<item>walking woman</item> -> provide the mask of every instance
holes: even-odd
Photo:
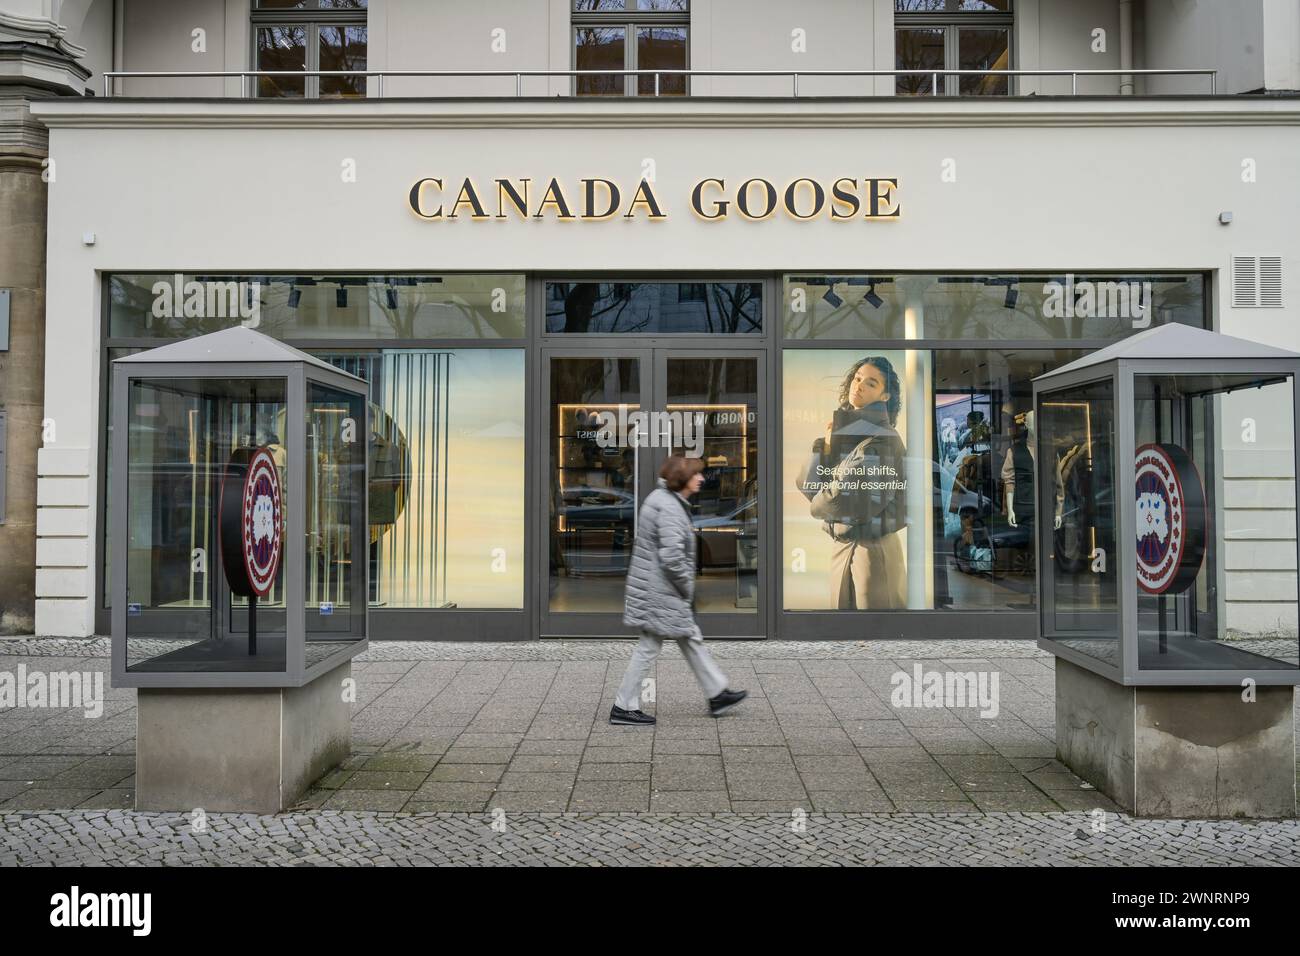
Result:
[[[884,356],[871,356],[858,360],[848,371],[840,385],[839,404],[822,437],[814,441],[810,461],[798,481],[799,490],[809,499],[811,516],[822,521],[824,531],[832,540],[830,587],[832,605],[838,609],[876,610],[906,608],[906,559],[898,533],[905,523],[906,507],[905,446],[895,427],[901,406],[900,383],[892,364]]]
[[[696,538],[687,499],[703,484],[701,459],[672,455],[665,460],[654,490],[648,495],[639,512],[634,548],[626,583],[624,623],[642,629],[642,638],[634,650],[610,714],[610,724],[654,725],[656,718],[641,711],[639,700],[642,682],[660,653],[664,639],[674,639],[708,699],[711,716],[719,716],[733,708],[747,696],[747,691],[728,690],[727,679],[705,648],[703,637],[694,617]]]

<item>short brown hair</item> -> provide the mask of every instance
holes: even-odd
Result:
[[[704,464],[700,458],[689,458],[679,455],[668,456],[660,470],[660,475],[665,481],[669,490],[679,492],[696,475],[704,470]]]

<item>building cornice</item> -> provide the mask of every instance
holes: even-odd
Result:
[[[23,85],[33,88],[38,95],[82,95],[86,81],[92,75],[89,69],[49,47],[29,42],[0,41],[0,86]]]
[[[67,27],[48,17],[27,17],[12,11],[0,10],[0,39],[14,39],[44,46],[66,59],[77,60],[84,58],[88,52],[86,48],[73,43],[67,39]]]
[[[408,98],[312,101],[295,100],[94,98],[36,100],[31,112],[50,128],[452,128],[828,128],[870,128],[1202,126],[1300,126],[1300,97],[1270,95],[1219,97],[1054,97],[935,99],[890,97],[770,99],[697,97],[671,100],[607,100],[566,97],[523,99],[420,99]]]

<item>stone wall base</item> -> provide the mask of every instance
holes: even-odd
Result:
[[[1059,759],[1129,812],[1146,817],[1216,818],[1232,817],[1265,818],[1296,815],[1294,687],[1255,687],[1255,702],[1244,702],[1240,687],[1125,687],[1059,657],[1056,661],[1056,733]]]
[[[138,692],[136,810],[192,810],[276,813],[291,807],[309,785],[349,756],[351,705],[343,698],[342,681],[351,675],[350,661],[300,688],[177,689],[141,688]]]

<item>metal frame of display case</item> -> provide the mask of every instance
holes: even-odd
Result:
[[[1247,676],[1262,686],[1300,685],[1300,669],[1226,669],[1180,670],[1140,668],[1138,656],[1137,557],[1134,548],[1123,545],[1135,539],[1136,511],[1119,506],[1129,475],[1123,463],[1133,463],[1136,454],[1134,392],[1135,375],[1189,375],[1194,374],[1292,376],[1292,429],[1300,425],[1300,355],[1284,359],[1282,350],[1259,346],[1260,357],[1189,358],[1145,357],[1086,358],[1063,369],[1040,376],[1033,381],[1033,408],[1039,409],[1041,400],[1055,393],[1091,383],[1110,382],[1113,390],[1116,447],[1112,456],[1117,560],[1117,630],[1115,637],[1119,651],[1118,667],[1064,645],[1047,625],[1053,606],[1053,595],[1044,578],[1046,556],[1054,553],[1052,522],[1039,521],[1036,575],[1040,592],[1038,646],[1066,660],[1126,686],[1236,686]],[[1051,514],[1053,489],[1045,479],[1042,418],[1037,429],[1039,514]],[[1300,441],[1293,441],[1295,479],[1300,483]],[[1300,527],[1296,529],[1297,564],[1300,568]],[[1226,344],[1242,341],[1222,336]]]
[[[123,479],[115,482],[110,504],[116,514],[128,515],[128,398],[130,382],[172,379],[265,379],[285,382],[286,432],[284,444],[289,464],[285,493],[287,501],[284,561],[286,669],[276,672],[142,672],[127,670],[127,588],[129,532],[114,536],[112,570],[111,649],[112,683],[115,687],[219,688],[264,687],[300,687],[344,663],[368,647],[368,561],[353,561],[354,574],[360,574],[361,585],[353,597],[364,602],[359,629],[354,621],[347,632],[330,631],[330,638],[348,643],[309,667],[305,662],[305,646],[308,641],[305,598],[306,558],[306,425],[307,389],[313,382],[359,397],[364,416],[357,429],[364,443],[368,434],[367,383],[277,341],[277,355],[268,361],[205,361],[149,360],[146,352],[114,361],[112,371],[113,407],[113,438],[110,461],[113,473]],[[360,523],[365,528],[366,493],[369,486],[368,463],[364,454]],[[303,356],[302,360],[286,360],[293,352]],[[208,615],[221,613],[220,609],[209,606]]]

